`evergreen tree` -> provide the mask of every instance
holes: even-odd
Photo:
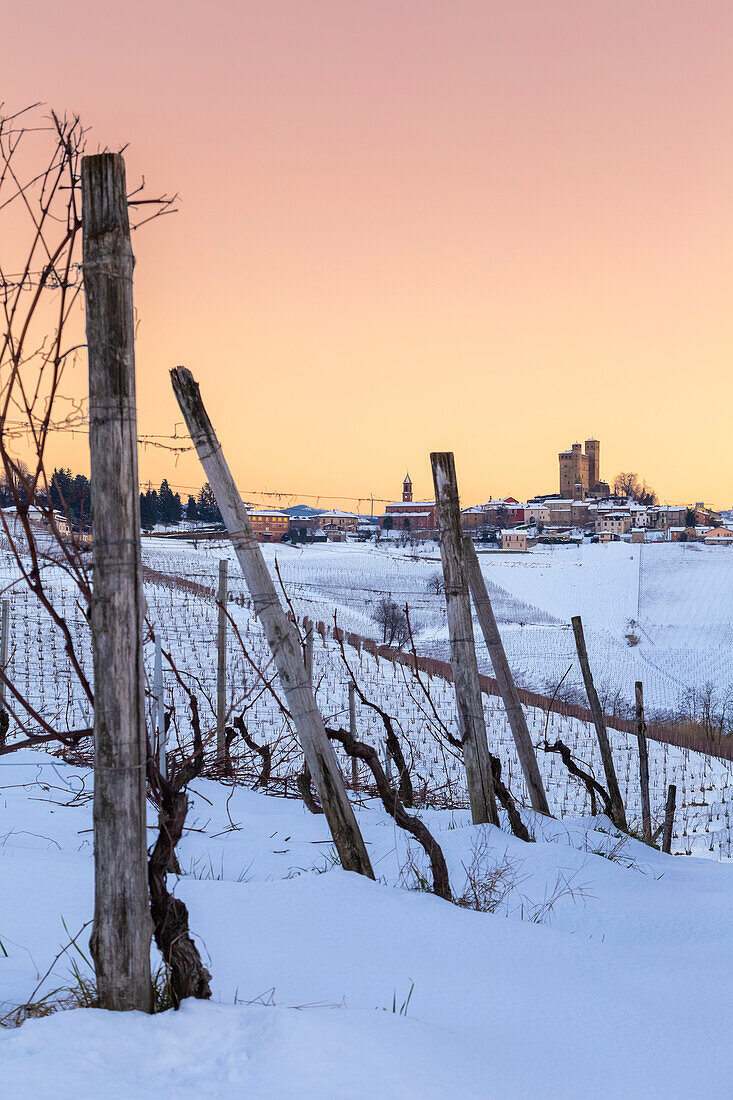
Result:
[[[198,510],[195,497],[189,494],[186,509],[186,520],[193,523],[199,519]]]
[[[218,507],[212,489],[207,481],[200,491],[197,502],[199,518],[206,523],[219,524],[223,523],[222,517]]]
[[[75,514],[73,517],[79,524],[89,522],[91,515],[90,480],[84,475],[78,474],[74,476],[72,491],[72,502]]]
[[[73,475],[70,469],[54,469],[50,482],[49,491],[50,504],[55,509],[67,515],[72,522],[79,524],[90,521],[90,481],[84,474]]]
[[[140,495],[141,525],[147,527],[153,527],[158,521],[158,493],[154,490],[150,489],[145,493]]]
[[[158,496],[158,522],[167,526],[180,522],[181,510],[180,497],[172,492],[166,478],[161,484]]]

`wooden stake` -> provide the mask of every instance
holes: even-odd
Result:
[[[314,645],[314,638],[313,623],[308,619],[308,625],[306,630],[304,642],[305,656],[304,662],[305,666],[306,674],[309,684],[313,687],[313,667]]]
[[[671,846],[676,803],[676,785],[670,784],[668,788],[668,793],[665,810],[665,818],[663,834],[662,849],[664,853],[671,854]]]
[[[158,767],[163,778],[167,778],[167,735],[165,719],[162,656],[162,642],[159,631],[155,636],[154,692],[155,708],[154,718],[155,730],[155,751],[157,755]]]
[[[349,718],[349,732],[354,739],[357,739],[355,692],[354,684],[351,681],[348,686]],[[352,784],[353,789],[357,790],[359,785],[358,766],[358,760],[356,756],[351,756]]]
[[[124,161],[120,154],[103,153],[82,159],[83,263],[89,374],[89,433],[91,464],[91,503],[93,519],[93,592],[90,611],[95,681],[94,730],[95,747],[94,804],[95,905],[91,948],[95,964],[99,1008],[152,1011],[150,952],[152,924],[149,912],[145,798],[146,750],[143,656],[143,595],[141,572],[132,278],[134,261],[130,240]]]
[[[499,824],[493,785],[475,649],[470,602],[462,549],[459,498],[453,453],[431,453],[431,461],[435,492],[453,674],[468,790],[473,822]]]
[[[253,601],[255,611],[263,624],[268,642],[309,769],[331,830],[335,845],[344,868],[374,878],[367,851],[350,804],[339,768],[306,674],[297,634],[282,608],[260,547],[253,533],[249,519],[200,396],[199,386],[188,369],[178,366],[171,371],[172,385],[193,442],[216,499]]]
[[[628,831],[623,803],[618,783],[602,710],[591,672],[584,635],[581,617],[576,616],[571,619],[575,638],[577,652],[602,759],[610,801],[610,816],[614,824],[623,831]]]
[[[649,845],[652,841],[652,831],[650,801],[648,751],[644,713],[643,686],[642,682],[636,682],[635,687],[636,716],[637,724],[637,738],[639,754],[643,840]]]
[[[500,694],[504,704],[533,809],[549,816],[550,811],[530,733],[498,628],[489,596],[472,539],[467,535],[463,540],[464,560],[471,594],[479,622],[489,654]]]
[[[220,762],[224,762],[226,757],[225,740],[226,714],[226,654],[227,632],[227,575],[228,563],[225,558],[219,561],[219,574],[217,600],[218,604],[217,655],[217,757]]]
[[[7,675],[9,644],[9,625],[10,603],[9,599],[2,599],[2,613],[0,643],[0,666],[5,674]],[[6,696],[6,685],[3,680],[0,684],[0,706],[5,712]]]

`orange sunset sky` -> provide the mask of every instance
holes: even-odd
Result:
[[[517,497],[557,489],[557,451],[591,434],[602,440],[602,476],[635,469],[670,503],[705,499],[723,508],[733,505],[733,371],[733,6],[729,0],[442,0],[285,0],[179,3],[4,0],[1,98],[13,110],[40,99],[58,111],[77,111],[91,131],[91,148],[129,144],[126,160],[131,185],[144,173],[151,192],[179,191],[179,213],[148,226],[135,236],[140,433],[168,434],[179,419],[167,372],[177,362],[193,369],[241,491],[280,490],[311,503],[351,507],[350,497],[394,498],[409,467],[417,496],[431,494],[429,451],[454,449],[464,504],[510,493]],[[195,456],[142,451],[140,478],[196,487],[204,480]],[[61,437],[54,459],[85,469],[87,439]]]

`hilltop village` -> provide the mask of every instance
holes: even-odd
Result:
[[[539,543],[574,543],[587,539],[597,542],[625,541],[702,541],[710,545],[733,545],[733,531],[721,522],[721,515],[701,502],[682,506],[657,503],[655,494],[633,483],[613,491],[600,474],[600,441],[588,438],[584,445],[576,443],[558,455],[558,491],[521,501],[510,495],[461,509],[463,530],[479,540],[509,550],[526,550]],[[347,538],[435,539],[437,527],[435,500],[431,499],[414,500],[412,480],[407,472],[402,485],[401,500],[388,504],[380,515],[295,506],[282,510],[251,509],[250,516],[257,537],[262,541],[342,541]]]
[[[680,505],[660,504],[655,493],[632,472],[615,476],[612,486],[600,476],[600,441],[588,438],[583,445],[577,442],[557,456],[557,492],[539,494],[522,501],[510,494],[467,506],[461,509],[462,530],[489,548],[523,552],[538,544],[577,544],[581,542],[699,542],[720,546],[733,545],[733,512],[719,513],[701,501]],[[301,503],[281,508],[263,508],[244,499],[255,536],[261,542],[311,543],[353,540],[413,542],[438,538],[435,500],[415,498],[409,471],[404,477],[399,501],[383,502],[383,509],[376,509],[371,499],[369,511],[326,509]],[[158,491],[149,482],[140,492],[141,534],[185,538],[214,539],[221,535],[222,518],[208,483],[185,501],[164,478]],[[28,521],[35,526],[49,526],[51,513],[58,533],[90,546],[92,539],[89,478],[69,470],[55,469],[50,480],[48,502],[40,492],[39,501],[28,508]],[[0,504],[7,521],[16,513],[16,500],[10,486],[0,480]]]

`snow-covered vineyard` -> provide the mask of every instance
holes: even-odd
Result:
[[[293,795],[302,757],[292,728],[266,683],[272,679],[271,656],[234,559],[225,545],[190,547],[150,540],[143,555],[151,573],[146,589],[148,622],[186,682],[196,691],[209,753],[213,756],[216,719],[216,650],[217,610],[213,593],[220,557],[230,555],[229,612],[239,631],[229,630],[227,640],[227,700],[231,717],[243,713],[251,736],[272,748],[272,790]],[[437,676],[416,678],[410,668],[346,646],[346,658],[367,698],[389,712],[402,739],[416,790],[427,805],[461,808],[468,805],[464,764],[440,731],[441,721],[457,737],[454,686]],[[668,784],[678,787],[673,851],[729,859],[732,853],[733,764],[724,760],[650,740],[649,744],[652,815],[661,824]],[[4,582],[11,596],[10,676],[44,719],[63,728],[83,728],[92,722],[89,709],[55,628],[24,584],[12,585],[15,567],[6,552],[4,559]],[[321,615],[332,626],[335,611],[340,625],[374,635],[376,629],[367,609],[354,610],[353,592],[365,583],[362,554],[352,555],[334,547],[330,560],[321,558],[320,584],[328,584],[328,596],[296,579],[307,571],[314,578],[314,565],[288,550],[278,553],[278,565],[297,617]],[[328,725],[348,725],[348,672],[338,646],[329,634],[315,637],[314,658],[316,697]],[[603,776],[596,735],[587,722],[529,706],[526,717],[535,746],[560,738],[599,779]],[[582,783],[570,776],[559,756],[539,750],[538,757],[552,812],[565,819],[590,813],[589,797]],[[528,805],[528,797],[501,699],[483,696],[490,747],[502,762],[504,777],[519,804]],[[49,568],[44,582],[70,627],[83,669],[92,679],[90,633],[74,590],[61,570]],[[436,562],[380,554],[378,562],[393,584],[395,575],[402,577],[400,597],[408,597],[419,618],[430,601],[422,581],[437,569]],[[636,737],[611,729],[612,746],[622,795],[631,821],[638,825],[641,811]],[[170,667],[164,676],[166,704],[173,714],[169,748],[185,750],[191,739],[186,696]],[[356,699],[358,734],[381,750],[385,733],[380,716]],[[257,776],[259,759],[237,736],[230,747],[237,774]],[[516,616],[518,602],[509,598],[497,608],[499,617]],[[154,646],[148,641],[145,665],[152,679]],[[360,784],[368,791],[371,775],[360,764]],[[351,764],[339,748],[344,775],[351,776]],[[203,593],[179,585],[180,579],[202,585]],[[379,576],[374,566],[368,582],[376,586]],[[372,588],[373,593],[396,595],[395,590]]]
[[[261,763],[237,736],[231,746],[235,775],[195,779],[173,882],[212,977],[212,1002],[185,1000],[181,1010],[148,1017],[75,1009],[93,980],[86,944],[93,900],[92,777],[88,752],[51,755],[29,749],[0,758],[0,1017],[11,1024],[28,1000],[34,1006],[22,1028],[0,1028],[0,1056],[9,1096],[104,1094],[114,1098],[226,1096],[372,1098],[377,1079],[385,1096],[506,1096],[599,1097],[609,1090],[649,1097],[724,1094],[731,1067],[725,1059],[708,1060],[709,1020],[730,1014],[731,764],[650,740],[651,813],[658,824],[669,782],[679,791],[671,858],[613,829],[607,818],[590,817],[587,796],[556,755],[537,752],[554,818],[531,812],[503,706],[494,696],[484,698],[489,740],[536,844],[513,837],[503,810],[500,829],[470,823],[463,766],[440,727],[458,733],[453,685],[437,676],[418,682],[409,668],[345,644],[345,656],[364,694],[395,718],[418,798],[417,812],[445,853],[455,905],[426,892],[429,870],[424,853],[379,805],[363,764],[350,794],[378,881],[342,871],[324,817],[309,813],[295,791],[303,756],[271,689],[278,690],[269,651],[230,551],[223,545],[191,547],[151,540],[145,544],[147,621],[199,703],[209,768],[214,764],[217,610],[214,595],[220,557],[229,557],[228,701],[232,715],[244,714],[251,736],[274,751],[268,793],[250,790]],[[396,572],[426,621],[433,602],[424,590],[437,562],[380,554],[369,574],[362,554],[335,547],[326,563],[278,550],[278,565],[295,612],[375,636],[375,623],[358,592],[366,585],[379,594],[379,569],[391,575],[380,591],[397,595]],[[10,673],[14,683],[45,722],[63,729],[87,728],[91,716],[58,635],[4,553],[2,560],[3,597],[10,599]],[[330,727],[348,723],[348,675],[339,645],[327,632],[315,638],[314,675],[318,703]],[[527,707],[534,744],[560,737],[597,776],[602,775],[594,731],[583,721]],[[92,672],[88,625],[71,580],[56,566],[45,565],[44,584],[67,623],[86,676]],[[614,760],[631,825],[639,819],[638,754],[634,738],[611,729]],[[173,713],[169,749],[191,753],[188,698],[174,672],[166,669],[166,706]],[[381,749],[385,732],[378,715],[356,699],[359,736]],[[517,614],[520,600],[507,590],[506,604],[495,600],[502,621]],[[146,675],[152,678],[154,642],[145,646]],[[148,806],[148,836],[157,834],[156,812]],[[351,763],[337,750],[349,784]],[[568,1028],[573,1034],[573,1058],[566,1053]]]
[[[730,551],[688,544],[614,544],[535,548],[530,554],[485,553],[479,555],[514,675],[520,685],[550,694],[576,657],[569,617],[581,614],[598,685],[607,710],[632,702],[634,681],[643,680],[648,712],[667,714],[677,709],[684,697],[711,683],[722,700],[733,694],[733,670],[728,655],[733,647],[733,571]],[[374,609],[386,593],[401,606],[408,604],[419,652],[447,658],[449,652],[444,599],[434,582],[442,575],[437,544],[429,542],[410,546],[341,544],[296,549],[286,546],[263,546],[269,564],[277,557],[283,579],[299,614],[330,623],[336,607],[342,628],[368,637],[375,635]],[[150,539],[145,545],[147,562],[215,586],[218,552],[200,542],[197,552]],[[564,683],[583,691],[577,667]],[[234,566],[229,571],[234,588],[243,586]],[[479,665],[488,672],[488,658],[479,651]]]

